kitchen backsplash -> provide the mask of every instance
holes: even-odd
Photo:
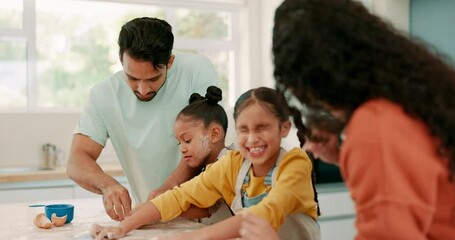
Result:
[[[71,145],[72,133],[77,123],[80,113],[72,112],[54,112],[46,113],[40,112],[14,113],[9,112],[7,113],[0,113],[0,167],[23,167],[40,166],[43,160],[42,145],[49,143],[56,145],[57,154],[58,160],[57,165],[65,165]],[[113,149],[110,143],[104,149],[99,161],[104,162],[117,162],[116,157]]]

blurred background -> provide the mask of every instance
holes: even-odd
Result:
[[[274,10],[283,0],[48,0],[0,0],[0,185],[1,203],[24,201],[40,201],[54,199],[97,197],[76,185],[66,177],[65,167],[73,132],[91,87],[104,80],[122,68],[118,59],[117,39],[120,28],[125,22],[137,17],[147,16],[165,19],[172,25],[175,38],[175,51],[193,52],[205,55],[213,62],[219,75],[224,96],[223,105],[232,119],[232,109],[237,96],[251,88],[261,86],[274,87],[271,47]],[[452,65],[455,58],[455,29],[452,25],[455,21],[455,0],[359,0],[371,12],[381,17],[403,34],[426,44],[430,50],[441,55]],[[351,239],[355,234],[353,204],[336,167],[318,162],[316,166],[319,197],[322,212],[320,223],[323,239]],[[127,187],[128,183],[121,170],[109,141],[99,160],[104,169]],[[284,143],[285,149],[298,146],[294,128]],[[44,160],[56,170],[30,171],[26,174],[22,169],[34,169],[42,166]],[[234,128],[230,127],[227,138],[227,143],[234,142]]]

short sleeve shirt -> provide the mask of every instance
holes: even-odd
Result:
[[[188,99],[192,93],[197,92],[203,96],[210,85],[219,86],[218,78],[213,65],[206,57],[184,53],[177,53],[174,62],[168,72],[166,81],[153,99],[148,102],[139,101],[127,83],[126,76],[123,71],[118,72],[106,81],[98,84],[91,89],[90,97],[81,116],[74,133],[86,135],[96,142],[104,146],[108,138],[110,139],[127,178],[135,201],[144,203],[150,191],[159,187],[176,167],[181,157],[177,142],[173,132],[173,125],[176,117],[180,110],[188,104]]]

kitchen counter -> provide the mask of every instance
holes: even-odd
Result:
[[[117,223],[109,218],[105,212],[102,203],[101,198],[92,198],[88,199],[77,199],[50,201],[35,203],[24,203],[0,204],[0,239],[23,239],[46,240],[56,240],[75,239],[80,240],[91,239],[89,231],[93,223],[104,225],[116,225]],[[51,204],[53,203],[68,203],[74,205],[74,218],[72,222],[61,227],[53,227],[50,229],[41,229],[34,226],[33,220],[37,213],[44,212],[44,208],[33,208],[27,207],[32,204]],[[163,234],[167,234],[179,232],[190,231],[203,227],[205,225],[189,220],[180,219],[165,223],[161,223],[147,226],[131,232],[123,239],[145,240]]]
[[[0,183],[8,183],[29,182],[35,181],[58,180],[63,180],[68,178],[66,171],[66,166],[60,166],[52,170],[42,170],[30,171],[7,173],[0,173]],[[106,164],[101,166],[103,170],[107,173],[112,176],[123,176],[124,172],[119,164]]]

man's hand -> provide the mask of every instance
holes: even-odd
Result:
[[[103,195],[103,204],[108,215],[113,219],[119,221],[123,220],[130,211],[131,209],[131,199],[127,189],[120,184],[111,176],[105,173],[96,161],[104,147],[87,136],[80,134],[75,134],[73,137],[73,141],[67,165],[67,172],[69,177],[85,189],[94,193]]]
[[[131,208],[131,199],[128,190],[120,184],[112,186],[102,189],[103,198],[103,202],[106,212],[113,220],[120,221],[124,220],[126,216],[130,214]]]

